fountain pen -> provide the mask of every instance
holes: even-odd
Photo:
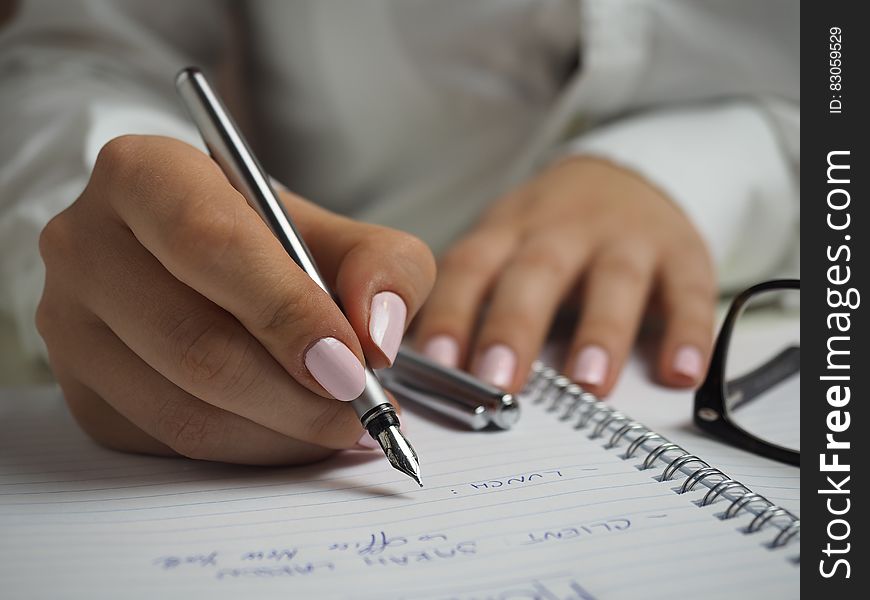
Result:
[[[176,87],[211,155],[232,184],[267,224],[290,256],[340,307],[340,303],[324,281],[308,249],[275,192],[270,180],[220,100],[198,67],[187,67],[176,76]],[[418,458],[415,451],[399,429],[399,420],[395,411],[377,377],[369,366],[365,368],[366,387],[362,394],[351,403],[362,425],[379,444],[393,467],[411,477],[422,487]]]

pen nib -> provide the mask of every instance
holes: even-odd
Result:
[[[404,473],[413,479],[422,487],[422,482],[420,476],[419,462],[416,453],[413,448],[396,425],[391,425],[380,432],[377,436],[377,440],[381,446],[388,460],[394,468]]]

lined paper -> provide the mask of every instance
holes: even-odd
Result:
[[[538,598],[553,599],[703,597],[798,597],[799,542],[772,551],[767,545],[778,530],[768,525],[755,534],[744,533],[751,516],[720,520],[726,501],[698,508],[704,489],[680,496],[674,492],[680,481],[658,482],[661,468],[639,472],[636,460],[622,461],[619,448],[610,450],[536,406],[526,406],[518,428],[505,433],[472,433],[406,414],[409,432],[421,456],[425,489],[392,470],[377,453],[348,452],[307,468],[264,469],[119,454],[95,446],[75,427],[55,389],[0,391],[0,596],[46,598],[186,597],[197,593],[217,597],[419,598],[492,599]],[[795,514],[800,515],[799,470],[724,445],[698,432],[691,423],[692,394],[649,386],[647,368],[633,359],[608,402]],[[799,420],[799,413],[767,403],[758,405],[760,423],[772,422],[769,411]]]
[[[673,390],[647,383],[647,367],[635,356],[627,365],[618,385],[608,402],[645,425],[727,473],[731,477],[740,481],[756,492],[800,517],[800,468],[764,458],[717,441],[698,430],[692,422],[694,392]],[[748,406],[761,419],[767,418],[782,440],[799,445],[800,410],[793,404],[784,406],[768,400]],[[795,392],[793,380],[782,390]],[[789,429],[793,437],[787,438]]]
[[[4,392],[0,398],[0,580],[13,597],[187,597],[200,592],[216,599],[254,593],[256,597],[381,598],[666,598],[695,589],[706,597],[797,597],[799,580],[795,546],[771,551],[766,545],[776,531],[770,527],[750,536],[738,530],[749,522],[746,516],[722,522],[723,502],[700,509],[695,502],[703,492],[675,495],[673,482],[660,483],[653,478],[659,471],[644,471],[534,406],[526,406],[518,427],[510,432],[472,433],[407,414],[408,430],[422,459],[423,489],[390,468],[378,453],[346,452],[319,464],[302,468],[248,468],[184,460],[125,455],[94,446],[75,426],[54,389],[28,393]]]

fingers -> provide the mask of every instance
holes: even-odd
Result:
[[[714,334],[716,287],[714,272],[706,251],[699,245],[695,250],[681,253],[663,264],[660,281],[660,293],[665,319],[665,330],[662,337],[657,369],[660,380],[665,384],[677,387],[692,387],[698,385],[706,373]]]
[[[512,254],[518,237],[518,233],[509,227],[488,227],[477,230],[456,244],[443,258],[440,264],[438,279],[421,315],[416,334],[416,343],[423,353],[439,363],[451,367],[456,367],[466,364],[472,333],[475,328],[480,308],[497,276]]]
[[[356,223],[319,208],[286,192],[282,197],[319,264],[325,278],[331,282],[349,322],[358,336],[368,362],[376,369],[391,365],[397,353],[406,328],[429,294],[435,279],[435,263],[431,251],[421,240],[409,234],[383,227]]]
[[[295,381],[233,316],[172,277],[153,256],[122,231],[99,226],[101,244],[75,249],[75,241],[88,236],[87,224],[67,215],[57,218],[43,234],[43,252],[48,272],[43,300],[38,311],[38,325],[56,365],[63,366],[65,362],[86,361],[91,354],[101,352],[102,338],[92,339],[88,329],[109,327],[122,339],[125,352],[133,352],[150,366],[152,376],[165,378],[176,387],[214,406],[294,438],[334,448],[352,447],[363,431],[351,406],[319,397]],[[111,363],[111,357],[105,359],[102,371],[94,372],[85,364],[77,371],[95,377],[117,378],[119,371]],[[70,233],[69,219],[84,229]],[[100,392],[100,396],[110,401],[112,396]],[[126,383],[133,388],[138,383],[132,380]],[[113,335],[107,344],[119,341]],[[65,290],[75,290],[75,298]]]
[[[89,434],[100,443],[118,449],[155,453],[155,449],[168,448],[180,455],[192,458],[246,464],[293,464],[313,461],[329,455],[332,451],[323,447],[290,438],[240,416],[207,404],[178,388],[154,371],[127,348],[107,329],[90,328],[80,332],[80,341],[87,342],[65,367],[83,386],[63,388],[72,409]],[[140,436],[122,437],[113,428],[120,425],[130,432],[130,426],[122,424],[124,419],[157,442],[149,442]],[[327,405],[349,407],[335,403],[321,402]],[[102,405],[98,398],[105,399],[108,406]],[[93,394],[86,394],[85,389],[93,390]]]
[[[351,407],[315,395],[295,381],[252,335],[236,319],[214,304],[174,279],[155,259],[140,248],[126,246],[119,240],[112,245],[122,253],[99,261],[101,282],[85,287],[88,305],[133,352],[164,377],[189,394],[225,411],[236,414],[293,438],[336,448],[350,447],[361,434],[361,427]],[[123,281],[124,285],[105,285],[112,281]]]
[[[111,141],[102,149],[92,180],[120,219],[173,276],[234,315],[257,338],[295,379],[313,391],[347,401],[358,396],[365,386],[361,349],[351,326],[327,295],[294,263],[265,224],[230,185],[210,159],[188,145],[164,138],[132,136]]]
[[[106,447],[122,451],[162,456],[173,456],[177,455],[171,448],[146,434],[104,401],[94,392],[73,378],[55,369],[55,376],[63,391],[64,396],[72,414],[81,428],[96,442]]]
[[[638,242],[625,242],[603,249],[594,259],[586,275],[580,319],[571,347],[565,369],[570,377],[595,394],[605,396],[610,392],[627,358],[645,308],[653,279],[657,258],[651,246]]]
[[[329,297],[293,262],[263,222],[228,183],[209,158],[182,143],[160,138],[137,137],[116,139],[105,147],[94,173],[108,171],[126,184],[126,193],[109,193],[110,205],[139,240],[177,278],[234,315],[299,382],[313,390],[344,400],[356,398],[364,387],[363,354],[377,367],[387,366],[394,359],[406,325],[422,304],[434,281],[434,261],[427,247],[413,236],[341,218],[289,194],[285,195],[290,213],[311,248],[326,279],[335,289],[347,314],[347,319]]]
[[[579,243],[576,231],[561,233],[554,231],[549,235],[529,239],[521,245],[504,268],[493,290],[489,307],[477,339],[471,371],[479,378],[509,391],[517,391],[523,384],[532,362],[539,353],[558,305],[574,282],[585,256],[585,244]]]

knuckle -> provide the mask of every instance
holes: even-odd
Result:
[[[54,310],[44,294],[37,306],[35,317],[35,325],[38,333],[49,346],[50,344],[51,336],[56,319],[54,317]]]
[[[571,275],[569,268],[564,257],[565,253],[548,247],[535,245],[525,248],[516,258],[514,262],[514,267],[526,271],[548,275],[551,279],[563,280]]]
[[[70,297],[58,298],[56,288],[59,284],[63,290],[65,281],[64,272],[69,271],[61,261],[70,255],[68,251],[70,232],[60,222],[56,216],[42,231],[39,242],[40,251],[45,267],[45,279],[41,296],[35,311],[34,322],[36,329],[49,346],[53,338],[53,334],[58,324],[63,322],[63,309],[64,305],[68,308],[71,301]]]
[[[696,276],[705,276],[712,280],[716,268],[713,258],[705,242],[697,237],[697,233],[690,236],[676,236],[668,241],[662,253],[662,259],[663,263],[672,267],[674,271],[696,274]]]
[[[416,236],[402,232],[395,232],[394,252],[399,256],[405,259],[403,264],[409,275],[418,275],[413,279],[420,279],[425,282],[431,287],[435,280],[436,266],[434,257],[428,245]]]
[[[633,282],[640,282],[647,278],[649,272],[646,261],[636,257],[619,254],[602,258],[598,266],[602,275],[605,275],[610,278]]]
[[[180,455],[195,459],[209,459],[213,454],[213,449],[219,447],[221,442],[225,437],[224,427],[218,412],[205,407],[171,400],[166,402],[158,412],[155,422],[156,437]]]
[[[306,294],[292,293],[279,293],[276,289],[276,293],[271,294],[272,300],[267,302],[259,312],[255,322],[256,329],[264,334],[282,337],[295,337],[304,332],[312,328],[306,325],[306,320],[312,315],[317,315],[322,312],[318,309],[318,303],[306,300]]]
[[[145,146],[144,136],[136,135],[123,135],[112,139],[102,146],[96,158],[94,169],[95,175],[112,177],[122,180],[139,171],[143,158]]]
[[[179,364],[184,377],[196,387],[208,385],[217,389],[222,389],[228,386],[238,386],[241,376],[248,370],[245,366],[251,359],[246,357],[247,352],[239,352],[238,333],[210,315],[193,315],[177,325],[170,335],[177,354],[180,358]]]
[[[439,272],[443,274],[449,272],[461,272],[465,269],[469,272],[473,272],[477,273],[481,270],[479,265],[472,266],[470,260],[466,259],[464,255],[469,253],[464,253],[462,249],[457,247],[449,250],[440,258]]]
[[[441,260],[441,270],[464,273],[470,276],[489,276],[493,268],[498,262],[498,257],[495,251],[489,235],[478,233],[470,236],[459,242],[444,254]]]
[[[221,383],[223,396],[228,404],[239,404],[243,403],[249,405],[257,400],[253,390],[258,382],[262,380],[266,368],[264,362],[260,360],[254,348],[259,342],[249,337],[236,355],[235,359],[227,362],[228,366],[224,369]]]
[[[173,216],[169,221],[164,233],[167,250],[170,256],[182,257],[200,272],[207,272],[222,262],[229,250],[234,246],[238,228],[238,215],[233,211],[222,211],[208,210],[203,206],[204,200],[201,196],[191,193],[179,197],[173,210]]]
[[[716,284],[711,278],[703,277],[688,277],[673,285],[667,286],[666,291],[666,308],[672,311],[688,311],[713,313],[718,292]]]
[[[71,255],[71,251],[75,245],[74,236],[74,229],[68,222],[69,218],[65,210],[52,218],[43,228],[39,235],[38,244],[40,255],[47,269],[53,267],[63,258]]]
[[[97,156],[89,185],[96,191],[88,196],[103,201],[117,212],[119,206],[133,206],[141,210],[154,211],[155,190],[161,189],[166,183],[168,179],[162,167],[166,161],[164,154],[156,149],[148,136],[140,135],[124,135],[112,139],[101,148]]]
[[[351,446],[355,441],[353,433],[358,427],[358,421],[350,407],[344,403],[340,403],[336,401],[321,402],[322,406],[309,420],[307,430],[310,440],[320,443],[326,443],[339,446]],[[356,437],[360,436],[357,432]]]

